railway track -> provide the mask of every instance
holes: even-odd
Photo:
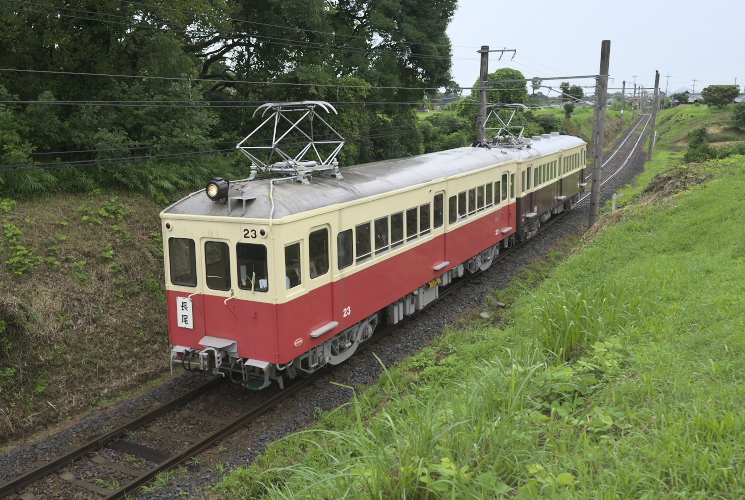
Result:
[[[38,491],[72,497],[124,498],[155,479],[160,474],[196,458],[201,453],[229,435],[316,382],[318,378],[328,374],[330,370],[322,370],[307,378],[294,381],[282,391],[277,390],[258,393],[248,392],[243,400],[218,397],[215,393],[225,386],[223,377],[216,377],[145,414],[124,423],[43,465],[5,482],[0,481],[0,498],[17,498],[23,500],[31,500],[46,497]],[[603,164],[603,186],[624,168],[638,149],[649,121],[641,119]],[[363,352],[441,302],[440,300],[394,326],[383,329],[359,347]],[[441,298],[453,294],[471,280],[459,280],[442,291]],[[501,252],[493,264],[507,257],[526,244],[530,244],[531,240]],[[545,231],[563,217],[556,217],[544,224],[540,232]],[[587,201],[589,194],[579,200],[575,207]],[[618,155],[626,159],[622,162],[612,160]],[[472,276],[476,279],[482,272]]]

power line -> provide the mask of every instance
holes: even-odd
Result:
[[[147,75],[130,75],[84,72],[22,69],[6,68],[0,68],[0,71],[6,71],[32,73],[53,74],[80,76],[92,76],[116,78],[124,78],[150,80],[183,81],[190,82],[233,83],[261,85],[310,86],[336,88],[356,88],[382,90],[439,90],[440,87],[407,87],[385,86],[351,85],[309,83],[271,82],[240,80],[200,78],[178,77],[167,77]]]

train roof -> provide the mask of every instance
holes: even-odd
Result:
[[[474,147],[465,147],[416,156],[381,161],[342,168],[341,173],[344,179],[336,179],[324,174],[314,175],[308,184],[297,182],[275,182],[272,194],[274,210],[270,199],[270,179],[231,181],[227,201],[213,201],[201,190],[191,194],[163,210],[162,217],[172,214],[259,219],[278,219],[326,207],[349,202],[427,183],[436,180],[459,175],[513,160],[524,160],[549,154],[584,144],[578,137],[553,133],[532,141],[526,148]]]

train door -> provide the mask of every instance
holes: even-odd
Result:
[[[235,296],[235,284],[232,279],[231,254],[229,241],[209,238],[202,238],[201,243],[204,276],[200,283],[201,291],[203,298],[203,328],[206,336],[228,339],[235,339],[239,324],[237,306],[237,300],[233,300]]]
[[[444,232],[445,206],[445,192],[437,192],[433,198],[432,211],[433,235],[436,239],[435,252],[434,258],[435,266],[446,261],[446,238],[441,236]]]
[[[322,334],[325,328],[333,328],[335,304],[333,290],[331,283],[330,239],[331,235],[330,228],[326,225],[314,228],[309,232],[307,250],[308,274],[313,297],[312,308],[309,312],[311,332]]]

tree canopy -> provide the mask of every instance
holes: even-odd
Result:
[[[722,108],[728,104],[733,103],[735,98],[739,95],[740,91],[739,86],[733,85],[713,85],[702,89],[702,96],[706,104],[715,106]]]
[[[327,100],[340,112],[333,120],[348,140],[340,159],[347,164],[418,153],[424,150],[421,134],[416,131],[415,103],[443,86],[450,87],[451,45],[445,31],[456,7],[456,0],[172,0],[166,4],[121,1],[53,0],[21,9],[0,9],[0,107],[0,184],[0,188],[33,191],[55,186],[113,185],[166,191],[202,183],[205,177],[247,168],[244,158],[232,148],[259,123],[252,113],[261,102]]]

